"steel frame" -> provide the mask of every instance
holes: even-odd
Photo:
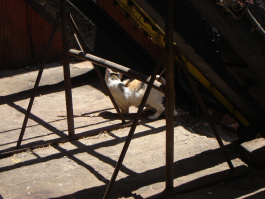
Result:
[[[65,7],[66,3],[66,0],[60,0],[61,4],[60,11],[63,48],[63,64],[64,70],[65,90],[68,127],[68,138],[57,139],[46,143],[47,145],[56,144],[77,139],[85,135],[75,135],[71,86],[70,68],[69,63],[69,55],[74,56],[85,60],[89,60],[98,65],[108,68],[113,68],[135,78],[139,79],[148,84],[145,94],[132,124],[125,124],[121,127],[131,125],[131,128],[125,142],[111,179],[107,187],[104,197],[104,199],[108,198],[112,189],[119,171],[128,149],[138,123],[142,112],[152,87],[166,93],[167,98],[166,105],[166,174],[165,179],[166,183],[166,187],[165,191],[171,192],[173,190],[174,150],[174,111],[171,107],[175,107],[174,92],[174,67],[175,55],[178,58],[180,67],[182,68],[186,75],[198,101],[207,118],[211,128],[214,133],[231,171],[235,170],[234,169],[233,165],[226,152],[220,136],[209,116],[209,114],[197,88],[190,74],[187,69],[180,53],[173,44],[173,0],[167,0],[166,3],[167,14],[166,19],[166,31],[165,40],[166,46],[154,69],[149,82],[145,76],[125,67],[94,56],[86,53],[88,48],[82,40],[79,33],[78,29],[73,19],[69,14],[69,23],[75,35],[75,37],[82,51],[73,50],[68,48],[67,29],[67,15]],[[35,95],[41,78],[48,52],[52,42],[53,37],[58,25],[59,19],[59,14],[57,14],[57,18],[55,23],[49,40],[45,58],[39,70],[39,72],[28,107],[20,135],[17,143],[17,147],[20,147],[25,131],[27,123],[34,100]],[[156,75],[164,60],[166,63],[166,68],[165,70],[167,85],[165,90],[162,85],[155,81]],[[100,79],[107,91],[123,123],[125,123],[124,117],[122,116],[116,103],[110,92],[105,84],[104,78],[101,75],[97,66],[94,67]],[[9,155],[28,149],[26,148],[20,148],[0,155],[0,158]],[[30,147],[35,148],[45,145],[37,145]]]

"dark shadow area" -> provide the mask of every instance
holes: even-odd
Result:
[[[71,78],[72,88],[76,88],[84,85],[84,83],[94,87],[95,88],[99,90],[103,90],[102,86],[99,84],[95,84],[95,82],[99,82],[94,70],[92,70],[87,73]],[[9,101],[14,102],[30,98],[33,90],[31,89],[32,90],[27,90],[9,95],[5,96],[1,96],[0,101],[0,105],[9,103]],[[55,93],[59,92],[64,91],[64,81],[51,85],[40,86],[38,89],[36,96],[43,95],[47,95],[51,93]]]
[[[245,199],[260,199],[265,198],[265,191],[262,191],[257,193],[251,194],[249,195],[251,196],[247,196],[243,198]]]
[[[196,191],[200,189],[219,190],[218,196],[212,196],[215,198],[225,198],[230,199],[245,196],[247,196],[243,198],[253,199],[264,198],[265,194],[263,190],[265,185],[264,181],[258,184],[251,181],[254,175],[260,175],[256,172],[251,171],[245,166],[241,166],[236,168],[234,172],[229,171],[231,170],[226,170],[201,177],[186,183],[180,185],[175,187],[171,192],[162,192],[158,194],[147,197],[148,199],[169,198],[191,198],[192,196],[196,197]],[[131,193],[141,187],[153,184],[157,182],[163,182],[164,178],[164,174],[165,168],[161,167],[156,169],[150,170],[146,172],[127,177],[120,180],[116,181],[110,198],[116,198],[119,196],[128,197],[137,199],[144,198],[140,196],[133,193]],[[105,190],[107,186],[99,186],[88,189],[82,190],[72,194],[59,197],[55,197],[60,199],[77,198],[90,198],[94,199],[98,198],[102,198]],[[179,177],[184,175],[188,175],[188,173],[180,175],[175,175],[175,180]],[[221,182],[227,184],[226,186],[221,186],[217,189]],[[190,157],[190,161],[194,162],[194,159]],[[177,164],[175,163],[174,167],[178,168]],[[260,173],[264,174],[264,170]],[[197,195],[199,198],[199,192]],[[236,184],[233,188],[232,186]]]
[[[169,191],[165,191],[153,196],[147,198],[150,199],[161,198],[173,196],[177,197],[178,194],[181,194],[195,191],[199,189],[205,188],[216,185],[221,182],[225,182],[231,180],[238,180],[242,175],[246,175],[249,171],[249,169],[245,166],[240,166],[235,169],[235,171],[231,172],[230,170],[226,170],[201,177],[187,183],[182,184],[173,188],[173,190]],[[219,194],[218,198],[233,198],[235,197],[220,196]]]
[[[99,148],[104,147],[114,146],[125,141],[126,137],[121,137],[123,138],[119,138],[101,143],[92,146],[89,146],[89,148],[92,147],[93,150],[95,150]],[[160,132],[165,130],[165,127],[160,127],[160,128],[149,130],[144,132],[138,133],[134,135],[134,139],[152,134],[160,133]],[[81,133],[84,134],[91,132],[91,134],[92,136],[95,131],[98,132],[102,132],[108,129],[113,128],[117,128],[121,125],[120,124],[109,126],[106,127],[100,128],[98,128],[98,129],[86,132]],[[77,149],[72,151],[73,153],[71,154],[75,154],[80,152],[84,152],[87,150],[87,146],[83,145],[83,147],[79,146],[80,148]],[[34,143],[30,143],[28,146],[36,144],[36,142]],[[1,153],[8,151],[10,149],[1,151]],[[72,142],[74,145],[79,141],[76,141]],[[20,148],[27,147],[27,145],[22,145],[24,146]],[[35,163],[31,163],[30,165],[34,164]],[[49,141],[47,142],[53,142],[51,141],[53,140]],[[25,166],[27,165],[25,161]],[[38,162],[39,161],[35,162],[38,163]],[[46,160],[47,161],[50,159]],[[50,158],[52,159],[54,158]]]
[[[11,70],[4,70],[0,72],[0,80],[1,78],[10,77],[16,75],[27,73],[39,70],[39,69],[41,65],[39,64],[40,65],[35,65],[27,66],[23,68]],[[58,62],[54,62],[54,63],[45,64],[45,68],[44,70],[46,69],[62,66],[62,63]]]
[[[32,114],[31,113],[29,118],[42,126],[48,130],[60,136],[60,137],[65,136],[65,133],[64,133],[48,123],[40,118]],[[26,113],[26,110],[23,108],[17,105],[12,102],[6,104],[10,105],[9,106],[24,114]]]
[[[108,180],[98,172],[91,166],[85,163],[79,159],[77,158],[72,154],[69,154],[65,151],[67,150],[62,149],[59,145],[53,147],[58,150],[59,153],[65,156],[66,156],[73,161],[78,164],[85,168],[95,176],[98,180],[103,182],[106,183],[107,183]],[[107,162],[109,162],[110,158],[109,160],[106,156],[104,159]],[[79,144],[77,145],[81,145],[83,144]],[[91,152],[89,149],[89,153]]]
[[[233,35],[232,32],[238,32],[236,35],[242,34],[242,44],[249,45],[245,42],[250,40],[251,36],[253,45],[257,42],[254,49],[258,49],[260,41],[256,41],[258,37],[253,34],[248,34],[242,30],[251,28],[250,24],[246,22],[242,25],[240,30],[232,30],[228,33],[226,32],[228,28],[221,27],[223,30],[219,28],[219,33],[209,22],[205,16],[194,6],[192,1],[179,0],[181,1],[174,1],[174,29],[179,36],[182,37],[186,45],[192,47],[198,56],[202,57],[203,59],[209,66],[198,67],[198,70],[214,85],[220,90],[237,109],[244,113],[244,109],[243,106],[238,105],[238,103],[232,96],[227,93],[228,90],[223,89],[227,86],[247,104],[258,116],[261,121],[264,117],[264,107],[262,104],[253,93],[246,89],[247,84],[242,82],[243,79],[247,82],[245,79],[251,79],[251,84],[254,85],[259,81],[257,77],[253,78],[251,77],[251,73],[256,71],[251,69],[244,78],[239,76],[244,75],[244,71],[238,71],[236,75],[227,69],[232,66],[240,68],[248,68],[248,65],[246,61],[252,58],[252,56],[243,57],[239,57],[239,52],[234,51],[235,47],[233,45],[240,47],[239,43],[235,41],[231,39],[230,43],[226,43],[227,39],[225,34]],[[165,13],[165,4],[158,0],[144,0],[151,7],[164,19]],[[260,5],[257,2],[250,6],[251,8],[257,12],[261,9]],[[264,51],[263,45],[257,53],[258,52]],[[226,83],[219,82],[219,77]],[[260,98],[263,91],[260,90],[259,96]],[[232,40],[236,44],[231,45]],[[251,118],[249,113],[246,117]],[[264,9],[260,14],[261,16],[264,12]],[[258,55],[256,59],[257,62],[259,60]],[[210,6],[208,10],[213,10]],[[229,48],[224,48],[224,46],[229,46]],[[216,75],[210,71],[216,72]],[[244,51],[243,45],[241,50]],[[264,17],[260,22],[264,21]],[[260,63],[264,63],[263,59]],[[234,25],[238,25],[235,22]],[[186,56],[192,56],[187,54]]]
[[[205,115],[203,115],[199,117],[195,117],[188,115],[184,115],[186,116],[176,117],[175,120],[182,124],[183,128],[184,128],[192,133],[210,138],[215,138],[215,136],[209,124],[206,119]],[[238,139],[238,135],[236,131],[235,130],[228,127],[221,126],[218,122],[212,120],[216,128],[218,133],[223,141],[233,142],[237,140]]]
[[[143,198],[142,196],[134,194],[132,192],[142,187],[150,185],[156,183],[164,181],[164,173],[165,167],[160,167],[160,168],[149,170],[143,173],[138,173],[138,174],[123,178],[123,179],[116,181],[110,198],[117,198],[117,196],[134,198],[137,199]],[[198,189],[206,187],[213,186],[221,182],[229,180],[240,180],[240,176],[245,175],[248,170],[243,166],[236,168],[235,173],[232,173],[228,170],[211,174],[210,175],[201,177],[189,182],[183,184],[174,188],[170,193],[163,192],[148,198],[152,199],[157,198],[164,198],[175,195],[177,197],[178,194],[182,194],[188,192],[194,191]],[[107,186],[99,186],[88,189],[82,190],[72,194],[55,198],[59,199],[78,198],[82,199],[85,198],[89,198],[94,199],[103,198],[104,192]],[[248,190],[245,190],[246,195],[248,192]],[[180,176],[175,176],[175,179],[179,177]],[[234,197],[228,197],[233,199]],[[176,167],[176,163],[174,166]]]
[[[95,169],[80,160],[73,155],[80,153],[86,152],[91,155],[103,162],[110,165],[114,168],[117,162],[95,151],[102,147],[107,147],[114,146],[120,143],[124,143],[126,137],[121,138],[117,137],[115,139],[108,141],[96,144],[89,146],[84,145],[77,141],[71,143],[79,148],[71,150],[62,149],[60,146],[53,147],[61,153],[51,155],[43,158],[40,158],[19,163],[15,165],[10,166],[6,167],[2,167],[0,170],[2,172],[10,170],[21,167],[23,167],[49,161],[53,159],[57,159],[66,156],[80,165],[87,169],[97,177],[101,182],[107,183],[107,179],[95,171]],[[224,159],[219,148],[215,150],[209,150],[201,153],[190,158],[184,159],[179,161],[174,164],[175,170],[175,178],[178,177],[194,173],[217,165],[223,163]],[[118,186],[118,192],[127,195],[127,196],[132,194],[130,192],[141,187],[146,186],[152,183],[161,182],[164,180],[165,171],[165,167],[158,168],[144,172],[145,173],[138,174],[131,170],[123,166],[120,171],[129,175],[129,176],[115,183],[115,191]],[[82,198],[82,194],[89,195],[97,195],[98,192],[102,193],[106,186],[92,188],[84,191],[82,191],[68,197],[75,197]],[[135,139],[152,134],[160,133],[160,132],[165,130],[165,126],[149,130],[139,133],[135,134],[133,139]],[[135,182],[129,188],[127,184],[131,182]],[[229,155],[232,159],[235,158],[234,153]]]
[[[49,134],[35,136],[30,138],[26,138],[22,140],[25,141],[27,141],[39,138],[43,138],[47,136],[49,136],[55,133],[47,133]],[[7,145],[12,144],[16,145],[17,143],[17,141],[12,141],[14,142],[3,143],[5,144],[0,144],[0,146],[4,146]],[[39,142],[41,142],[40,140]]]
[[[95,151],[103,146],[104,147],[114,146],[125,141],[126,137],[119,138],[113,134],[112,137],[115,139],[90,146],[83,145],[78,140],[71,143],[79,148],[77,149],[67,151],[59,146],[53,147],[58,150],[59,154],[54,154],[44,158],[39,157],[35,160],[31,160],[11,166],[1,168],[0,171],[2,172],[21,167],[37,164],[41,162],[46,162],[53,159],[57,159],[66,156],[75,162],[88,170],[95,175],[96,178],[106,184],[107,184],[108,180],[94,169],[74,156],[75,154],[85,152],[95,157],[101,161],[112,166],[114,168],[117,162]],[[152,170],[139,174],[123,166],[120,170],[130,176],[116,182],[114,193],[117,193],[138,198],[140,196],[133,196],[132,191],[151,184],[164,181],[164,172],[165,168],[163,167]],[[223,162],[224,158],[219,149],[215,150],[209,150],[190,158],[184,159],[179,161],[174,165],[175,169],[175,178],[194,173],[219,164]],[[69,198],[73,197],[82,198],[87,198],[88,195],[97,198],[101,197],[100,193],[102,194],[105,190],[106,186],[100,186],[85,190],[66,196],[60,198]],[[159,133],[165,130],[165,127],[155,128],[152,127],[150,130],[135,134],[133,140],[147,135]],[[39,118],[33,115],[31,119],[32,119],[46,128],[56,132],[61,136],[65,136],[65,134]],[[106,118],[113,119],[115,114],[105,111],[99,116]],[[26,111],[13,103],[9,103],[10,106],[22,112]],[[144,120],[140,122],[147,126],[148,126],[148,120]],[[129,114],[130,119],[133,119],[135,114]],[[235,158],[236,154],[230,154],[231,159]],[[87,113],[84,115],[88,115],[91,113]],[[99,131],[104,129],[105,128],[99,129]],[[136,183],[132,185],[130,183]],[[130,187],[127,187],[129,183]]]
[[[33,127],[39,126],[40,125],[47,129],[48,130],[52,132],[44,135],[37,135],[33,137],[29,138],[24,138],[23,141],[34,140],[32,139],[42,138],[55,134],[59,135],[59,136],[63,137],[68,136],[64,133],[62,132],[67,131],[67,129],[59,130],[51,125],[53,123],[66,120],[66,116],[59,116],[57,117],[62,117],[65,119],[60,119],[49,122],[46,122],[44,121],[40,118],[32,114],[30,115],[30,119],[31,119],[38,123],[39,124],[27,126],[27,129]],[[106,121],[100,122],[82,126],[75,127],[75,129],[85,128],[86,127],[93,126],[104,123],[107,123],[112,120],[108,120]],[[9,105],[24,114],[25,114],[26,111],[21,107],[12,103],[9,104]],[[4,145],[14,144],[14,145],[18,142],[16,141],[12,142],[7,142],[9,143],[0,144],[0,146],[6,146]],[[6,131],[0,132],[0,134],[2,133],[6,133],[17,130],[21,130],[21,128],[17,128],[19,129],[13,129]],[[40,141],[35,141],[31,143],[27,144],[27,146],[33,145],[34,144],[43,142],[42,140]],[[87,115],[94,113],[100,112],[101,110],[97,111],[95,111],[88,113],[84,114]],[[82,116],[74,115],[74,118],[79,117],[90,117],[88,116]],[[109,108],[112,109],[114,108]]]
[[[85,117],[91,115],[89,114],[100,113],[100,115],[102,111],[112,110],[115,108],[106,108],[108,109],[99,110],[87,113],[83,113],[80,117]]]
[[[103,118],[106,119],[115,120],[119,120],[118,114],[116,113],[111,112],[107,111],[106,111],[99,113],[99,115],[98,116]],[[153,114],[153,112],[147,111],[143,111],[141,115],[141,121],[144,121],[141,123],[148,123],[148,121],[152,121],[147,119],[148,116]],[[130,113],[126,115],[124,115],[125,119],[129,121],[133,121],[137,113]],[[162,115],[157,119],[164,119],[165,117],[166,116]]]

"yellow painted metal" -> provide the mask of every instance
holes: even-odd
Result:
[[[242,123],[245,127],[249,125],[249,121],[230,103],[224,95],[209,82],[188,60],[183,57],[185,64],[191,74],[206,88],[227,108],[230,112],[231,113]]]
[[[134,6],[129,6],[128,4],[128,0],[116,0],[117,3],[119,3],[120,7],[124,9],[145,32],[147,32],[152,40],[161,47],[164,48],[165,44],[164,39],[164,31],[154,22],[140,6],[133,1],[132,1],[134,4]]]
[[[116,0],[117,4],[118,2],[121,8],[122,7],[143,30],[148,33],[151,38],[158,45],[163,48],[165,47],[164,36],[164,32],[150,17],[135,1],[131,0],[129,1],[134,3],[132,4],[134,5],[129,5],[128,0]],[[185,62],[186,66],[191,74],[206,88],[229,110],[245,127],[249,125],[249,121],[231,104],[228,100],[208,79],[190,62],[182,55],[183,59]]]

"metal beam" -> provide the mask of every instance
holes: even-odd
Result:
[[[173,33],[173,0],[167,0],[166,2],[165,35],[165,40],[166,60],[165,58],[166,66],[165,74],[166,76],[166,191],[169,191],[173,189],[174,167],[174,114],[175,100],[174,77],[174,60],[175,54],[174,56]]]
[[[35,83],[30,100],[28,106],[24,119],[22,127],[17,144],[17,147],[21,146],[22,141],[24,136],[30,114],[34,101],[38,88],[42,75],[44,70],[44,66],[47,60],[48,56],[52,43],[54,37],[59,23],[59,13],[57,13],[57,16],[55,20],[51,34],[49,38],[48,44],[45,53],[44,58],[40,67],[39,70]]]
[[[215,136],[222,152],[229,166],[231,171],[234,171],[234,167],[230,159],[219,134],[209,114],[208,110],[198,89],[195,85],[195,83],[185,64],[185,63],[179,51],[176,51],[176,55],[179,61],[179,64],[186,76],[196,98],[201,108],[205,115],[206,119],[209,124],[211,129]]]
[[[165,54],[164,51],[160,58],[155,67],[151,76],[150,82],[149,82],[146,90],[140,105],[139,107],[133,123],[130,130],[119,158],[114,171],[103,198],[105,199],[109,198],[110,193],[114,184],[119,171],[128,149],[131,141],[132,139],[137,126],[140,119],[141,114],[148,98],[157,74],[159,69],[163,62],[165,57]]]
[[[85,60],[91,61],[93,63],[106,68],[109,68],[118,72],[120,72],[128,76],[139,80],[143,82],[148,84],[150,80],[150,77],[148,77],[142,74],[124,66],[118,64],[104,59],[90,54],[88,54],[78,50],[70,49],[67,53],[68,55],[79,58]],[[165,93],[165,86],[160,83],[161,82],[155,81],[153,85],[154,88],[161,92]]]
[[[64,52],[67,52],[69,48],[68,43],[69,42],[67,36],[67,24],[66,5],[66,0],[61,0],[61,8],[60,6],[61,14],[61,28],[62,34],[63,54],[63,62],[64,78],[65,96],[66,100],[67,118],[68,128],[68,132],[69,136],[73,136],[75,134],[74,125],[73,106],[72,100],[71,81],[70,69],[69,56]]]

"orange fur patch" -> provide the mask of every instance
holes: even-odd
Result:
[[[139,90],[142,86],[142,82],[138,80],[134,79],[135,80],[128,80],[125,84],[125,86],[131,89],[132,90]]]

